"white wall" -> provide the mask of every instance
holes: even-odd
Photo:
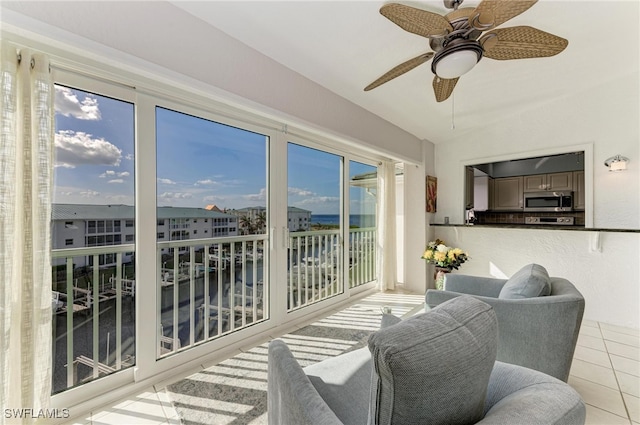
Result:
[[[419,163],[422,158],[421,141],[407,132],[341,97],[167,2],[113,2],[107,1],[83,2],[1,2],[3,21],[22,30],[29,30],[73,45],[87,48],[92,53],[109,57],[116,67],[121,62],[154,72],[158,76],[177,78],[176,83],[196,83],[206,92],[227,95],[232,99],[258,110],[274,114],[284,121],[289,117],[298,125],[307,124],[314,129],[342,137],[345,141],[359,144],[361,148],[382,152],[392,158]]]
[[[442,222],[444,216],[450,216],[453,223],[463,223],[464,199],[464,163],[481,163],[488,159],[516,156],[527,157],[534,153],[581,145],[593,145],[593,160],[588,164],[585,156],[585,169],[593,170],[593,180],[586,180],[587,190],[592,189],[594,227],[640,229],[640,133],[639,129],[640,103],[638,95],[640,91],[640,77],[637,71],[624,78],[614,81],[608,81],[576,96],[561,98],[520,115],[505,117],[503,121],[489,125],[485,128],[472,134],[465,133],[460,119],[455,131],[460,133],[453,142],[436,145],[436,174],[438,178],[438,212],[435,218],[436,222]],[[621,154],[631,159],[626,172],[612,174],[603,164],[605,160],[616,154]]]
[[[604,81],[602,85],[575,96],[558,99],[530,110],[526,114],[507,117],[501,122],[492,124],[472,135],[466,134],[460,119],[456,129],[461,134],[451,143],[436,145],[436,174],[438,178],[438,210],[433,222],[442,222],[444,216],[452,216],[452,223],[463,223],[464,199],[464,164],[488,162],[484,160],[518,155],[529,156],[533,152],[542,152],[580,145],[592,146],[593,157],[589,163],[585,158],[587,197],[593,204],[593,226],[599,228],[640,229],[640,139],[639,128],[640,104],[638,96],[640,79],[637,70],[624,78],[613,81]],[[551,274],[569,278],[586,297],[587,318],[600,321],[639,328],[640,298],[638,292],[640,285],[640,233],[602,233],[602,252],[589,252],[591,232],[583,232],[478,228],[437,228],[434,235],[469,252],[471,259],[459,272],[470,274],[489,275],[491,263],[508,276],[527,262],[538,262],[548,268]],[[631,159],[626,172],[612,173],[603,164],[606,158],[619,153]]]
[[[599,233],[600,240],[598,245],[598,232],[528,229],[501,229],[476,226],[443,227],[435,226],[435,235],[447,241],[450,245],[460,247],[469,252],[471,259],[460,268],[456,273],[503,278],[510,276],[525,265],[534,262],[543,265],[551,276],[563,277],[572,282],[585,297],[585,319],[603,322],[628,327],[639,328],[640,314],[638,303],[640,296],[640,268],[637,260],[640,256],[640,235],[636,233]]]

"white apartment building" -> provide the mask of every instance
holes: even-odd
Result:
[[[52,250],[128,244],[133,244],[135,240],[135,214],[133,206],[123,205],[52,204]],[[157,212],[157,242],[230,236],[238,235],[237,217],[230,214],[198,208],[170,207],[158,207]],[[103,254],[99,256],[100,266],[115,263],[115,254]],[[75,267],[93,264],[93,257],[79,257],[75,263]],[[126,253],[123,262],[131,261],[132,253]]]
[[[288,231],[309,231],[311,224],[311,217],[312,211],[296,207],[290,206],[288,208]],[[242,222],[241,217],[247,217],[252,223],[256,223],[259,219],[260,216],[265,217],[266,215],[266,207],[260,206],[255,206],[253,207],[248,207],[231,211],[231,213],[237,215],[239,219],[239,227],[242,228]]]

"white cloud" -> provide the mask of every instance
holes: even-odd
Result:
[[[207,196],[203,197],[203,202],[209,203],[214,202],[219,202],[224,201],[228,198],[221,196],[217,196],[209,195],[211,196]]]
[[[55,169],[56,168],[60,167],[65,168],[75,168],[75,166],[70,164],[62,163],[58,163],[54,164]]]
[[[293,187],[288,187],[288,192],[290,195],[305,196],[312,196],[316,194],[312,192],[307,190]]]
[[[90,198],[100,196],[100,192],[91,190],[88,190],[80,192],[80,196]]]
[[[56,86],[55,101],[55,112],[67,117],[71,116],[78,119],[85,120],[101,120],[101,115],[97,99],[93,97],[85,96],[81,102],[78,98],[69,88],[58,86]]]
[[[118,147],[102,138],[96,139],[90,134],[82,132],[75,132],[71,130],[60,131],[55,135],[56,159],[56,166],[73,168],[77,165],[106,165],[119,166],[122,156],[122,151]]]
[[[119,177],[126,177],[130,176],[130,173],[126,171],[122,172],[117,172],[113,170],[108,170],[98,176],[101,178],[111,177],[115,177],[116,175]]]
[[[202,185],[214,185],[218,183],[210,179],[205,179],[207,180],[199,180],[194,184],[195,186]]]
[[[108,181],[109,184],[119,184],[124,183],[124,180],[122,179],[113,179]]]
[[[266,200],[266,189],[262,188],[259,193],[255,194],[248,194],[243,196],[243,198],[244,198],[251,201],[262,201]]]
[[[339,197],[323,196],[316,196],[318,197],[314,197],[303,199],[305,200],[300,201],[300,204],[321,204],[338,202],[340,199]]]
[[[159,183],[171,185],[177,184],[175,182],[170,179],[163,178],[158,178],[157,180]]]
[[[165,192],[160,195],[159,194],[159,198],[166,200],[179,199],[188,199],[192,198],[192,194],[190,193],[169,192]]]

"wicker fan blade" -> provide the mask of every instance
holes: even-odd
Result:
[[[532,58],[553,56],[563,51],[569,42],[565,39],[529,26],[519,26],[499,29],[496,29],[486,34],[479,40],[484,49],[484,56],[490,58],[498,60],[504,60]]]
[[[476,8],[474,14],[469,18],[469,22],[472,27],[483,30],[489,30],[494,28],[522,13],[535,4],[538,0],[483,0]]]
[[[407,61],[395,67],[389,71],[367,86],[363,91],[368,91],[381,85],[409,71],[419,65],[426,62],[433,57],[434,53],[432,52],[428,52]]]
[[[447,99],[452,93],[455,86],[459,79],[460,78],[448,79],[443,79],[437,76],[435,76],[432,84],[437,102],[441,102]]]
[[[444,17],[438,14],[400,4],[392,3],[381,7],[380,13],[387,18],[402,28],[407,31],[427,38],[436,35],[444,35],[454,29]]]

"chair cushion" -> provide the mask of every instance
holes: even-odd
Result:
[[[536,264],[530,264],[523,267],[510,278],[504,285],[499,294],[498,298],[507,299],[519,299],[536,297],[549,295],[551,291],[551,282],[547,271],[543,266]]]
[[[369,424],[387,425],[475,423],[482,417],[488,382],[496,358],[497,342],[497,321],[492,307],[478,299],[468,296],[461,296],[441,304],[428,312],[412,317],[397,324],[373,333],[368,340],[375,372],[372,380]]]

